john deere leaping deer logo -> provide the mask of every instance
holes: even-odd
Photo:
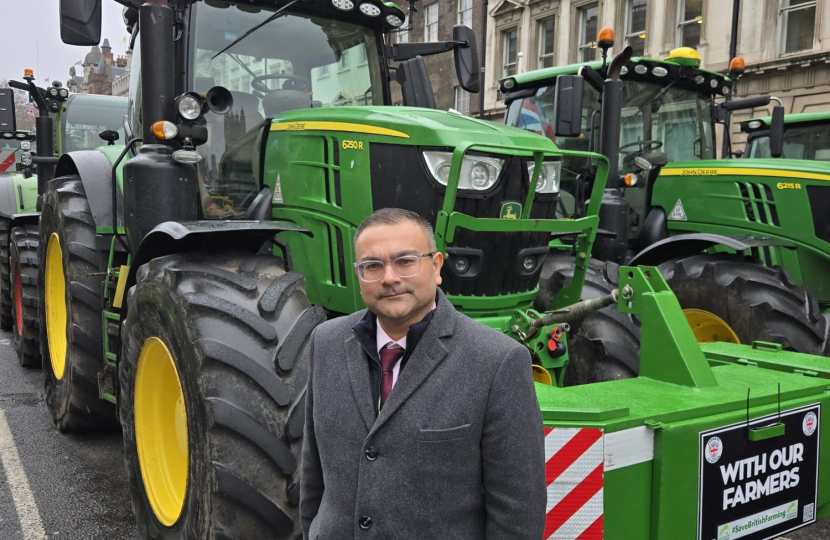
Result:
[[[500,219],[505,219],[518,220],[521,215],[522,207],[520,203],[514,202],[504,202],[501,208],[500,215]]]

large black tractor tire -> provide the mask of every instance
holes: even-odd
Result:
[[[639,373],[640,328],[638,320],[628,314],[620,313],[614,304],[578,320],[570,322],[570,331],[567,335],[569,361],[565,374],[564,383],[566,387],[633,377]],[[574,258],[552,253],[546,259],[540,277],[539,290],[533,307],[541,312],[548,309],[554,297],[561,289],[570,284],[573,278]],[[605,296],[618,287],[618,265],[612,262],[603,262],[590,259],[581,299],[587,299]]]
[[[41,357],[39,344],[38,303],[38,291],[37,287],[39,272],[38,260],[39,228],[37,224],[26,224],[12,229],[10,251],[11,283],[13,318],[13,332],[16,351],[20,366],[41,368]]]
[[[99,275],[106,267],[105,254],[96,250],[94,222],[82,182],[77,175],[57,178],[49,182],[43,198],[38,255],[40,274],[38,281],[40,342],[47,405],[55,423],[61,432],[83,432],[117,428],[116,410],[113,405],[99,398],[98,373],[104,369],[102,322],[102,279]]]
[[[138,269],[137,282],[128,295],[128,311],[122,331],[119,410],[123,430],[125,457],[137,525],[142,539],[294,540],[302,537],[298,513],[300,463],[309,361],[307,349],[312,330],[326,318],[322,308],[308,303],[303,275],[284,271],[281,258],[221,252],[172,255],[156,259]],[[177,388],[172,398],[155,388]],[[155,495],[167,484],[166,497]]]
[[[6,330],[11,329],[13,324],[11,290],[11,277],[9,261],[10,249],[9,251],[10,235],[10,220],[6,218],[0,218],[0,329]]]
[[[810,290],[795,284],[787,272],[780,267],[770,268],[736,255],[724,254],[699,254],[669,261],[659,266],[659,270],[677,297],[682,308],[702,310],[720,318],[734,331],[741,343],[749,344],[754,341],[779,342],[785,349],[810,354],[825,354],[826,328],[827,322],[820,312],[817,300]]]

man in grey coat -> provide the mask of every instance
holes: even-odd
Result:
[[[356,269],[366,310],[321,324],[310,337],[311,372],[307,390],[300,505],[305,540],[377,539],[382,540],[541,540],[544,531],[546,498],[543,425],[532,381],[530,354],[518,342],[457,312],[440,290],[443,255],[437,252],[431,226],[417,214],[397,208],[376,211],[358,229],[355,237]]]

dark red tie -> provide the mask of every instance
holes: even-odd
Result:
[[[393,368],[395,364],[404,354],[404,349],[400,347],[390,348],[385,346],[380,352],[380,359],[382,371],[382,376],[380,400],[381,407],[384,405],[393,387]]]

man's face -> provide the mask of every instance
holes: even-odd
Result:
[[[414,277],[400,278],[389,263],[385,268],[383,278],[374,282],[366,282],[359,278],[361,295],[366,305],[383,322],[387,321],[394,324],[408,326],[419,321],[431,310],[435,297],[437,285],[441,284],[440,270],[443,262],[443,255],[438,253],[430,257],[425,257],[419,260],[420,270]],[[431,251],[429,242],[424,231],[416,222],[405,221],[399,224],[389,225],[384,224],[371,226],[362,231],[355,245],[356,261],[376,260],[388,263],[401,256],[426,254]]]

